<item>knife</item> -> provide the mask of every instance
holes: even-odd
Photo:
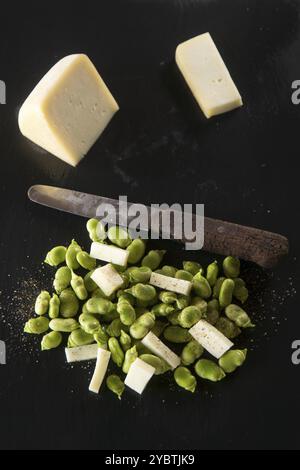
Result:
[[[278,234],[251,227],[244,226],[233,223],[210,218],[204,216],[204,241],[203,250],[217,254],[224,255],[231,255],[249,261],[253,262],[265,268],[273,268],[283,256],[289,253],[289,243],[286,237]],[[100,205],[112,205],[117,213],[119,209],[119,201],[108,198],[67,189],[43,185],[33,185],[28,191],[28,196],[30,200],[45,206],[73,214],[88,218],[96,217],[98,209]],[[175,240],[174,236],[175,234],[174,226],[170,226],[170,238]],[[192,241],[186,239],[183,235],[179,242],[186,243]],[[147,206],[148,218],[151,222],[151,208]],[[147,227],[141,227],[142,230],[148,228],[149,224]],[[133,203],[127,203],[129,207]]]

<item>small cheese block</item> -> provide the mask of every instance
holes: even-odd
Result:
[[[103,349],[102,348],[98,348],[96,365],[95,368],[89,387],[90,392],[99,393],[100,388],[107,370],[109,361],[110,360],[111,352]]]
[[[218,359],[230,349],[233,345],[233,343],[217,329],[206,321],[205,320],[201,320],[193,326],[189,331],[192,336],[212,355],[217,359]]]
[[[130,388],[140,394],[143,392],[146,386],[152,377],[155,373],[155,368],[141,360],[142,359],[137,358],[131,365],[128,373],[125,379],[124,383]]]
[[[21,133],[27,138],[72,166],[76,166],[96,141],[119,108],[115,100],[91,61],[85,54],[74,54],[63,58],[51,68],[36,86],[21,107],[18,120]]]
[[[182,74],[206,117],[209,118],[215,115],[227,112],[243,105],[242,99],[230,75],[214,42],[209,33],[205,33],[195,37],[179,45],[176,50],[175,58],[178,66]]]
[[[97,344],[90,344],[92,345],[88,345],[71,348],[65,348],[66,358],[68,363],[83,361],[92,360],[92,359],[96,359],[97,356],[98,346]]]
[[[103,292],[108,297],[114,292],[122,286],[124,281],[120,275],[115,269],[112,265],[108,264],[104,266],[99,268],[98,268],[92,273],[91,278],[100,288]]]
[[[156,355],[165,360],[171,367],[173,369],[177,368],[181,364],[181,359],[159,339],[156,335],[150,332],[141,340],[141,343]]]
[[[153,272],[151,275],[149,283],[154,286],[166,290],[174,292],[180,294],[185,295],[189,295],[192,287],[192,283],[190,281],[178,279]]]
[[[94,258],[121,266],[126,266],[128,259],[129,255],[129,251],[120,248],[115,246],[97,242],[94,242],[91,244],[90,255]]]

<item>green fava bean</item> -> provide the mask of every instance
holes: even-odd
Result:
[[[187,307],[181,311],[178,317],[179,325],[184,328],[190,328],[198,322],[202,317],[201,311],[195,306],[190,306],[188,307]]]
[[[138,354],[136,346],[135,344],[134,346],[126,351],[123,365],[122,369],[125,374],[127,374],[129,371],[130,367],[135,360],[137,359],[138,355]]]
[[[219,277],[216,281],[216,282],[213,288],[213,296],[214,298],[219,299],[220,292],[222,285],[226,278],[224,277]]]
[[[82,313],[79,317],[79,322],[81,326],[81,328],[88,334],[94,335],[100,328],[100,323],[97,318],[96,319],[92,314]]]
[[[174,377],[175,381],[178,385],[186,390],[192,392],[193,394],[196,388],[197,382],[197,381],[195,377],[190,371],[187,367],[179,366],[174,372]]]
[[[67,249],[63,246],[57,246],[52,249],[52,250],[48,252],[46,257],[45,262],[51,266],[57,266],[62,263],[65,262]]]
[[[59,294],[70,285],[71,280],[72,276],[71,270],[66,266],[64,266],[59,268],[56,272],[55,277],[53,284],[54,288],[58,294]]]
[[[122,325],[121,320],[118,318],[112,321],[106,329],[106,333],[111,337],[119,337],[121,333]]]
[[[41,334],[46,332],[49,328],[49,321],[46,317],[40,316],[42,317],[32,318],[26,322],[24,329],[25,334],[26,333],[33,334]]]
[[[67,345],[69,349],[70,348],[77,347],[87,345],[94,343],[94,339],[93,335],[88,333],[81,328],[74,330],[69,336]]]
[[[104,330],[100,328],[93,336],[95,341],[100,348],[107,350],[108,348],[108,337]]]
[[[158,337],[162,334],[167,325],[166,323],[158,320],[156,320],[154,325],[152,329],[151,328],[151,332],[157,336]]]
[[[203,379],[209,380],[213,382],[217,382],[223,379],[226,375],[225,373],[217,364],[210,360],[204,359],[199,359],[195,365],[195,370],[198,376],[202,378]]]
[[[177,299],[177,294],[173,292],[165,291],[161,291],[159,294],[159,298],[161,301],[162,302],[169,305],[175,303]]]
[[[167,316],[169,317],[167,317],[170,324],[174,326],[179,325],[179,314],[182,312],[178,311],[175,311],[169,315]]]
[[[135,303],[135,299],[131,294],[127,293],[122,290],[119,290],[117,293],[118,302],[126,301],[126,302],[131,304],[134,308]]]
[[[238,327],[243,328],[251,328],[255,326],[251,321],[251,320],[248,315],[242,308],[237,305],[233,304],[229,304],[225,309],[225,313],[227,317],[235,323]]]
[[[84,281],[82,277],[72,272],[72,274],[71,285],[78,299],[82,300],[86,300],[88,296],[88,293],[85,287]]]
[[[136,319],[136,315],[135,310],[131,303],[121,297],[118,302],[117,307],[117,312],[118,312],[120,316],[120,320],[124,325],[129,326],[133,324]]]
[[[131,294],[137,299],[141,301],[148,302],[156,298],[156,291],[154,287],[150,285],[139,283],[134,285],[131,288],[126,290],[125,292],[127,292]]]
[[[111,313],[115,308],[113,303],[110,301],[106,299],[99,297],[94,297],[90,299],[86,302],[86,307],[89,313],[103,315]]]
[[[121,330],[119,341],[122,347],[122,348],[125,352],[129,349],[130,349],[132,342],[130,335],[128,334],[123,330]]]
[[[203,347],[195,340],[190,340],[184,347],[181,354],[181,361],[185,366],[193,364],[195,361],[201,357],[204,351]]]
[[[173,312],[175,310],[173,306],[167,304],[161,303],[162,304],[158,304],[152,307],[151,312],[156,316],[167,316]]]
[[[111,353],[111,355],[113,362],[115,362],[118,367],[122,367],[122,366],[124,359],[124,353],[117,338],[113,337],[108,340],[108,347]]]
[[[160,358],[152,354],[143,354],[139,356],[139,358],[148,364],[155,368],[155,375],[160,375],[170,370],[170,367],[167,362]]]
[[[38,315],[43,315],[47,313],[48,312],[50,299],[51,298],[49,292],[47,291],[42,291],[38,296],[35,303],[35,313]]]
[[[181,310],[188,306],[190,301],[189,297],[184,295],[179,295],[176,301],[176,307],[180,310]]]
[[[136,239],[131,242],[131,244],[127,247],[127,251],[129,251],[128,263],[131,264],[137,264],[143,257],[145,253],[146,245],[144,240],[140,239]]]
[[[71,333],[73,331],[80,327],[79,323],[73,318],[55,318],[57,319],[52,319],[49,324],[49,328],[54,331],[59,332]]]
[[[223,271],[226,277],[231,278],[236,278],[239,276],[240,272],[240,262],[238,258],[230,256],[229,256],[224,259],[223,264]]]
[[[205,316],[206,321],[212,325],[215,325],[219,318],[219,303],[217,299],[213,299],[207,303],[207,310]]]
[[[67,318],[74,317],[77,315],[79,308],[79,303],[77,297],[71,288],[66,288],[68,289],[63,290],[60,295],[59,297],[60,303],[60,312],[62,317]]]
[[[94,270],[96,266],[96,259],[91,257],[88,253],[84,251],[81,251],[77,253],[76,257],[77,261],[81,267],[87,270]]]
[[[62,340],[62,333],[53,331],[43,336],[41,343],[41,351],[54,349],[56,348],[61,344]]]
[[[193,276],[190,272],[183,270],[178,270],[175,275],[175,278],[188,281],[191,282],[193,280]]]
[[[191,304],[196,307],[200,310],[202,316],[204,316],[205,315],[207,311],[207,307],[208,303],[200,297],[197,296],[192,299]]]
[[[228,278],[229,279],[225,279],[221,286],[219,297],[219,303],[221,308],[223,308],[231,304],[234,288],[234,282],[233,280]]]
[[[135,268],[131,270],[129,276],[131,284],[132,283],[145,283],[149,282],[151,275],[152,272],[151,269],[145,266],[144,267],[136,268]]]
[[[56,295],[58,294],[53,294],[50,300],[49,305],[49,313],[48,311],[49,316],[51,319],[56,318],[59,316],[60,306],[60,301],[58,296]]]
[[[244,303],[247,301],[249,293],[248,294],[248,289],[246,288],[245,283],[241,278],[235,278],[234,281],[235,285],[233,293],[233,296],[243,304]]]
[[[101,221],[97,220],[99,219],[92,218],[87,221],[86,227],[88,231],[90,239],[95,242],[100,242],[106,239],[106,233],[105,228]]]
[[[66,258],[66,263],[68,267],[69,267],[71,271],[78,269],[80,266],[77,260],[77,254],[82,251],[81,248],[75,240],[72,240],[72,241],[68,248],[67,247]]]
[[[225,336],[229,339],[233,339],[240,335],[241,331],[239,327],[233,322],[227,318],[225,317],[220,317],[214,326]]]
[[[200,271],[202,267],[201,266],[199,263],[191,261],[184,261],[183,264],[183,268],[184,270],[189,272],[194,276]]]
[[[96,283],[91,279],[92,273],[93,275],[94,270],[93,270],[89,272],[84,276],[84,283],[86,290],[90,293],[94,292],[98,287]]]
[[[130,326],[130,335],[135,339],[141,339],[154,327],[155,323],[155,316],[153,313],[147,312],[143,314]]]
[[[173,266],[167,265],[164,265],[161,269],[161,274],[171,277],[175,277],[177,270],[178,269]]]
[[[117,226],[113,226],[111,227],[110,227],[107,234],[110,241],[114,244],[123,249],[127,248],[130,244],[131,244],[132,240],[127,230],[124,228]]]
[[[214,286],[216,282],[218,277],[219,269],[217,261],[212,262],[207,268],[207,272],[206,276],[207,280],[211,287],[213,287]]]
[[[114,320],[120,317],[116,309],[113,309],[112,311],[106,314],[101,315],[101,322],[106,323],[110,323]]]
[[[199,296],[205,299],[209,298],[212,294],[211,287],[206,278],[199,273],[193,278],[193,289],[197,296]]]
[[[164,250],[152,250],[143,258],[142,262],[142,266],[146,266],[150,268],[152,271],[156,270],[159,266],[162,260],[164,255],[167,252]]]
[[[219,360],[219,366],[227,373],[231,373],[235,371],[238,367],[242,366],[246,359],[247,353],[247,349],[243,349],[245,350],[231,350],[225,353]]]
[[[163,333],[165,339],[170,342],[175,343],[186,343],[192,339],[192,338],[190,334],[187,329],[185,329],[180,326],[169,326],[167,327],[166,327]]]
[[[107,388],[117,395],[119,400],[121,400],[121,397],[125,389],[125,386],[123,382],[120,378],[120,377],[114,374],[107,377],[106,382]]]

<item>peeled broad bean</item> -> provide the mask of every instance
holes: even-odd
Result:
[[[214,326],[225,336],[229,339],[233,339],[240,335],[241,331],[239,327],[233,322],[227,318],[225,317],[220,317]]]
[[[226,278],[224,277],[220,277],[218,278],[217,278],[216,282],[213,288],[213,298],[215,298],[219,299],[219,298],[221,287]]]
[[[175,278],[183,280],[190,281],[190,283],[193,279],[193,275],[189,272],[184,270],[178,270],[175,275]]]
[[[93,270],[89,272],[84,276],[84,283],[86,290],[90,293],[94,292],[98,287],[96,283],[91,279],[92,273],[93,275],[94,270]]]
[[[120,316],[120,320],[124,325],[129,326],[133,324],[136,319],[136,313],[134,308],[130,302],[125,298],[124,297],[120,297],[118,301],[117,308],[117,312],[118,312]]]
[[[55,277],[53,284],[54,288],[58,294],[59,294],[70,285],[72,274],[70,268],[66,266],[64,266],[59,268],[56,272]]]
[[[153,286],[145,284],[139,283],[134,285],[131,288],[126,290],[125,292],[127,292],[131,294],[137,299],[141,301],[148,302],[156,298],[156,290]]]
[[[141,339],[154,327],[155,323],[155,317],[154,313],[146,312],[136,319],[136,320],[130,327],[130,335],[135,339]]]
[[[238,327],[243,328],[250,328],[255,326],[251,321],[250,317],[248,315],[242,308],[237,305],[233,304],[229,304],[225,309],[225,313],[227,317],[235,323]]]
[[[100,328],[100,321],[91,314],[83,313],[79,316],[79,322],[81,326],[82,329],[87,333],[92,335],[96,333]]]
[[[60,301],[58,296],[56,295],[58,294],[53,294],[49,302],[49,313],[48,311],[49,316],[51,319],[56,318],[59,316],[60,308]]]
[[[54,331],[59,332],[63,332],[70,333],[80,327],[79,323],[73,318],[55,318],[57,319],[52,319],[49,324],[49,328]]]
[[[41,343],[41,351],[54,349],[56,348],[61,344],[62,340],[62,334],[59,332],[52,331],[44,336],[43,337]]]
[[[234,288],[234,282],[233,280],[228,278],[229,279],[225,279],[221,286],[220,292],[219,295],[219,303],[221,308],[223,308],[231,304]]]
[[[170,342],[175,343],[185,343],[191,340],[192,338],[190,334],[187,329],[183,328],[180,326],[169,326],[167,327],[166,327],[163,333],[165,339]]]
[[[179,325],[179,317],[178,319],[180,312],[181,311],[175,311],[169,315],[168,316],[167,318],[170,324],[174,326]]]
[[[207,280],[204,276],[199,273],[194,276],[193,281],[193,289],[197,296],[199,296],[205,299],[209,298],[211,296],[212,290],[211,292],[211,287]]]
[[[162,334],[167,325],[166,323],[158,320],[156,320],[154,325],[152,329],[151,328],[151,332],[157,336],[158,337]]]
[[[138,354],[136,346],[135,344],[134,346],[126,351],[124,360],[122,369],[125,374],[127,374],[129,371],[130,367],[135,360],[137,359],[138,355]],[[122,350],[123,356],[124,354]]]
[[[119,337],[121,333],[122,326],[123,326],[120,319],[118,318],[112,321],[106,329],[106,333],[111,337]]]
[[[128,263],[131,264],[137,264],[143,257],[145,253],[146,245],[144,240],[140,239],[136,239],[131,242],[131,244],[127,247],[127,251],[129,251]]]
[[[178,317],[179,325],[184,328],[190,328],[194,325],[202,318],[202,314],[200,310],[195,306],[191,306],[187,307],[181,311]]]
[[[240,272],[240,262],[238,258],[230,256],[227,256],[223,261],[223,271],[226,277],[231,278],[236,278],[239,276]]]
[[[117,375],[114,374],[107,377],[106,382],[107,388],[117,395],[120,400],[125,388],[124,382],[122,381],[118,375]]]
[[[72,272],[71,285],[78,299],[82,300],[86,300],[88,296],[88,293],[85,286],[83,278]]]
[[[108,336],[103,329],[100,328],[93,336],[95,341],[100,348],[107,350],[108,348]]]
[[[206,321],[212,325],[215,325],[219,318],[219,303],[217,299],[213,299],[207,303],[207,308],[205,316]]]
[[[119,301],[125,301],[125,300],[129,303],[134,307],[135,305],[135,299],[132,295],[128,293],[123,290],[120,289],[117,293],[118,302]]]
[[[49,292],[47,291],[41,291],[41,292],[38,296],[35,303],[35,313],[38,315],[43,315],[47,313],[48,312],[50,299],[51,298]]]
[[[247,354],[247,349],[243,349],[245,350],[231,350],[225,353],[219,360],[219,366],[227,373],[231,373],[233,372],[245,362]]]
[[[161,301],[162,302],[169,305],[169,304],[173,304],[176,302],[177,298],[177,294],[173,292],[165,291],[161,291],[159,294],[159,298]]]
[[[124,352],[125,352],[129,349],[130,349],[132,342],[130,335],[125,332],[124,330],[121,330],[119,341],[121,345]]]
[[[69,267],[71,271],[79,268],[79,264],[77,260],[77,254],[82,251],[81,248],[75,240],[73,239],[71,243],[67,249],[66,256],[66,263],[68,267]]]
[[[179,366],[174,372],[174,377],[175,381],[178,385],[186,390],[192,392],[192,393],[195,391],[197,383],[196,377],[194,376],[188,368],[181,366]]]
[[[119,315],[116,309],[114,308],[113,310],[106,314],[102,314],[101,317],[101,323],[110,323],[115,319],[119,318]]]
[[[99,219],[92,218],[87,221],[86,227],[88,231],[90,239],[95,242],[100,242],[104,240],[105,240],[106,236],[105,228],[101,221],[97,220]]]
[[[208,303],[200,297],[196,296],[197,297],[193,297],[191,301],[191,305],[192,305],[198,308],[203,316],[206,314],[207,308]]]
[[[113,303],[109,300],[99,297],[94,297],[90,299],[86,302],[86,307],[89,313],[94,314],[98,314],[103,315],[108,314],[114,310],[115,308]]]
[[[175,310],[173,306],[167,304],[161,303],[160,304],[156,304],[156,305],[152,307],[151,312],[154,313],[155,316],[167,316],[173,312]]]
[[[124,353],[117,338],[113,337],[110,337],[108,341],[108,347],[111,353],[111,355],[113,362],[115,362],[118,367],[121,367],[123,363],[124,359]]]
[[[114,244],[123,249],[127,248],[131,243],[132,241],[130,236],[128,232],[125,228],[117,226],[111,226],[108,230],[107,235],[110,241]]]
[[[177,298],[176,303],[176,307],[180,310],[181,310],[189,305],[190,300],[188,296],[183,295],[179,295]]]
[[[130,282],[133,283],[145,283],[149,282],[152,273],[151,269],[146,266],[141,266],[143,267],[138,267],[131,270],[129,276]]]
[[[207,280],[211,287],[213,287],[214,286],[216,282],[218,277],[219,269],[217,261],[212,262],[214,263],[209,264],[207,268],[207,272],[206,276]]]
[[[193,364],[195,361],[201,357],[204,351],[203,347],[197,341],[193,339],[193,340],[189,341],[184,347],[181,354],[181,361],[185,366]]]
[[[204,359],[199,359],[195,365],[195,370],[198,376],[202,378],[203,379],[209,380],[213,382],[217,382],[223,379],[226,375],[225,373],[217,364],[210,360]]]
[[[57,246],[47,253],[46,257],[45,262],[51,266],[57,266],[62,263],[65,262],[67,249],[63,246]]]
[[[151,250],[143,259],[141,264],[148,267],[153,271],[157,269],[162,261],[163,257],[166,252],[165,250]]]
[[[46,332],[49,328],[49,319],[43,316],[39,316],[41,317],[33,318],[29,319],[26,323],[24,327],[24,331],[25,333],[36,334],[41,334]]]
[[[164,265],[161,269],[161,274],[171,277],[175,277],[177,270],[177,268],[173,266],[168,265]]]
[[[139,356],[139,358],[148,364],[155,368],[155,375],[160,375],[170,370],[170,367],[166,361],[152,354],[143,354]]]
[[[243,304],[244,303],[247,301],[248,297],[249,294],[244,281],[240,278],[235,278],[234,281],[235,285],[233,293],[233,296]]]
[[[201,266],[199,263],[191,261],[184,261],[183,264],[183,268],[184,270],[189,272],[194,276],[200,271],[201,267]]]
[[[69,349],[70,348],[77,347],[87,345],[94,343],[94,339],[93,335],[88,333],[81,328],[74,330],[69,336],[67,345]]]
[[[74,317],[77,315],[79,308],[79,303],[77,297],[71,288],[66,288],[68,289],[63,290],[60,295],[59,297],[60,303],[60,312],[62,317],[67,318]]]
[[[91,257],[88,253],[84,251],[79,251],[81,252],[78,252],[76,257],[77,261],[81,267],[89,271],[95,269],[96,265],[96,259]]]

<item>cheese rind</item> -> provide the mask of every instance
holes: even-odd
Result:
[[[94,393],[99,393],[100,388],[107,370],[109,361],[110,360],[111,352],[98,347],[96,366],[89,386],[89,390]]]
[[[123,285],[123,279],[120,275],[114,268],[114,267],[109,264],[105,265],[105,266],[98,268],[92,273],[91,278],[98,286],[102,290],[105,295],[109,297],[112,293]]]
[[[173,369],[177,368],[180,365],[181,361],[180,357],[178,356],[161,341],[156,335],[150,332],[140,341],[146,347],[152,352],[166,361],[171,367]]]
[[[22,134],[41,147],[73,166],[77,165],[101,134],[119,107],[91,61],[85,54],[74,54],[65,57],[53,66],[39,82],[24,102],[19,112],[18,122]]]
[[[120,248],[115,246],[97,242],[94,242],[91,244],[90,255],[94,258],[121,266],[126,266],[128,259],[129,255],[129,251]]]
[[[152,377],[155,373],[155,368],[141,360],[142,359],[137,358],[131,365],[128,373],[124,381],[125,385],[140,394],[143,392],[146,386]]]
[[[206,321],[205,320],[201,320],[193,326],[188,332],[212,355],[217,359],[218,359],[230,349],[233,345],[233,343],[217,329]]]
[[[152,272],[149,283],[154,286],[163,289],[184,295],[189,295],[192,287],[192,283],[186,280],[178,279],[168,276],[163,275],[158,273]]]
[[[69,363],[89,360],[96,359],[97,356],[98,346],[97,344],[90,344],[92,345],[88,345],[71,348],[65,348],[65,352],[67,361]]]
[[[175,56],[176,62],[181,72],[199,105],[207,118],[223,113],[227,112],[243,105],[242,99],[216,46],[209,33],[204,33],[178,45]]]

